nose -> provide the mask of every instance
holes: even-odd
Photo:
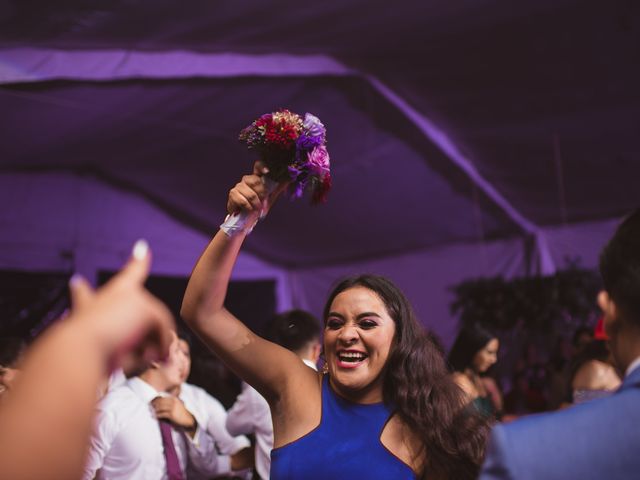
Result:
[[[355,343],[358,338],[358,333],[355,325],[347,324],[341,330],[339,334],[339,340],[344,343],[349,345]]]

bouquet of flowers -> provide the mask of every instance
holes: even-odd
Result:
[[[280,183],[288,182],[288,193],[291,199],[300,198],[307,189],[312,193],[312,203],[324,203],[331,186],[330,164],[328,152],[326,148],[326,128],[316,116],[306,112],[304,118],[284,108],[261,116],[240,132],[239,140],[245,143],[249,149],[256,150],[269,170],[263,179],[268,189],[272,192]],[[220,227],[227,235],[232,236],[241,231],[250,232],[254,225],[248,226],[246,216],[241,213],[228,216]]]
[[[304,117],[285,109],[262,115],[250,125],[241,131],[239,137],[249,148],[258,151],[262,160],[269,169],[267,177],[277,183],[290,182],[288,192],[291,198],[300,198],[306,190],[312,191],[312,203],[325,202],[331,183],[329,154],[326,148],[326,128],[316,116],[306,112]]]

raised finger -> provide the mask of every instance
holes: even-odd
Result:
[[[78,274],[74,274],[69,281],[69,286],[72,305],[72,308],[79,309],[85,305],[93,298],[95,294],[91,286],[85,278]]]
[[[127,263],[119,273],[114,278],[114,280],[129,282],[133,284],[143,285],[149,273],[151,265],[151,254],[148,243],[144,240],[140,238],[134,245],[129,259]]]

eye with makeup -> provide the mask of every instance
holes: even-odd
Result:
[[[346,323],[342,319],[335,317],[330,317],[326,322],[326,329],[331,330],[336,330],[342,327]],[[375,320],[367,318],[357,320],[357,326],[364,330],[369,330],[374,328],[378,326],[378,324]]]
[[[374,328],[378,325],[376,321],[371,319],[361,319],[358,323],[359,327],[365,330],[368,330]]]
[[[331,317],[327,319],[326,324],[326,329],[332,330],[336,330],[340,328],[344,323],[345,322],[341,319],[336,317]]]

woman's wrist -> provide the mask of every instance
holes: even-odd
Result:
[[[219,228],[229,237],[233,237],[239,235],[249,235],[257,223],[260,217],[252,213],[248,214],[244,212],[239,213],[228,214]]]

